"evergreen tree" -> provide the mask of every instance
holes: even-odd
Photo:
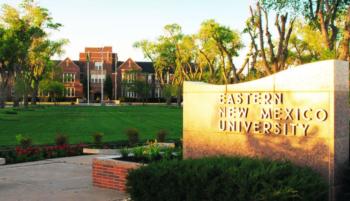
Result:
[[[110,76],[107,76],[104,82],[104,91],[108,98],[111,99],[112,99],[113,93],[113,85],[112,80]]]

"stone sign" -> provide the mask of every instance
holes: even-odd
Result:
[[[295,67],[258,80],[230,85],[213,85],[200,82],[184,82],[183,124],[184,158],[193,158],[216,155],[231,155],[264,157],[272,159],[287,159],[298,165],[310,167],[319,172],[329,183],[331,187],[330,191],[332,197],[341,183],[342,168],[349,157],[349,77],[348,62],[329,60]]]

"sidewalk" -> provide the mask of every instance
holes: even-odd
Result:
[[[92,158],[97,156],[78,156],[76,157],[71,157],[46,160],[42,161],[16,164],[12,165],[0,166],[0,200],[13,201],[78,201],[82,200],[87,201],[120,201],[126,198],[126,194],[115,190],[101,189],[92,186],[91,166]]]

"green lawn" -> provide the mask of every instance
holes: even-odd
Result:
[[[141,139],[154,139],[158,130],[165,129],[169,131],[168,138],[174,138],[179,139],[182,135],[182,109],[173,107],[159,106],[129,106],[107,107],[89,107],[67,106],[48,106],[43,107],[24,109],[19,109],[17,114],[8,114],[14,109],[0,109],[0,145],[16,145],[15,135],[20,134],[30,136],[35,144],[53,144],[56,133],[60,132],[66,134],[69,138],[69,143],[90,142],[92,141],[91,133],[100,132],[104,133],[103,141],[114,141],[127,139],[124,133],[125,129],[133,127],[139,130]]]

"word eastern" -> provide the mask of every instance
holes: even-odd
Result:
[[[221,94],[220,97],[220,104],[228,104],[226,105],[235,104],[235,105],[246,104],[267,105],[278,104],[276,105],[283,104],[284,100],[283,93],[278,93],[260,92],[256,92],[254,93],[239,93]]]

